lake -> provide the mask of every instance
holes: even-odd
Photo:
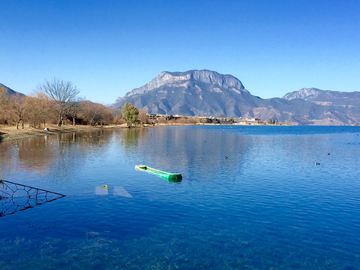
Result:
[[[0,179],[10,181],[0,183],[1,198],[0,237],[0,269],[273,269],[360,269],[360,127],[224,126],[192,126],[102,130],[39,137],[0,143]],[[134,169],[139,164],[170,172],[179,172],[184,177],[180,183],[171,183],[162,178]]]

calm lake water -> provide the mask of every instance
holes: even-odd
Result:
[[[144,129],[121,129],[31,138],[17,141],[0,143],[0,179],[67,195],[56,199],[58,195],[48,194],[49,198],[37,198],[43,203],[37,206],[31,190],[5,182],[0,187],[9,193],[0,200],[2,215],[0,219],[0,269],[272,269],[360,269],[360,127],[266,127],[230,126],[186,126],[182,127],[160,127]],[[183,176],[182,183],[170,183],[163,179],[134,169],[139,163],[170,172],[180,172]],[[9,194],[11,186],[14,195]]]

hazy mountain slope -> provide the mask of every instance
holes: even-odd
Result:
[[[328,106],[332,105],[337,106],[351,106],[349,105],[358,106],[360,103],[360,92],[343,92],[326,90],[322,90],[315,88],[302,88],[301,90],[288,93],[284,95],[283,99],[290,100],[296,99],[300,99],[312,102],[321,105]]]
[[[325,114],[325,118],[335,119],[335,118],[339,120],[345,124],[350,124],[360,121],[360,92],[342,92],[338,91],[322,90],[315,88],[303,88],[303,89],[289,93],[284,95],[283,99],[288,100],[304,100],[327,108]]]
[[[19,93],[20,96],[25,96],[25,95],[19,92],[17,92],[6,86],[0,83],[0,89],[3,88],[9,93],[7,94],[14,95],[17,93]]]

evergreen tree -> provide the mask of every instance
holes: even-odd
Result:
[[[131,104],[126,102],[123,107],[121,111],[123,119],[125,120],[128,126],[130,126],[137,123],[137,120],[139,113],[138,109]]]

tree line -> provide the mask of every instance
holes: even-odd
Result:
[[[126,122],[122,118],[121,110],[117,108],[110,108],[104,105],[86,100],[78,96],[80,92],[71,82],[67,82],[60,79],[55,78],[38,85],[38,86],[33,94],[26,96],[20,94],[10,95],[5,88],[0,86],[0,124],[16,125],[16,128],[24,128],[26,122],[30,127],[39,128],[49,123],[56,124],[59,126],[66,124],[86,124],[94,126],[108,124],[121,124]]]

